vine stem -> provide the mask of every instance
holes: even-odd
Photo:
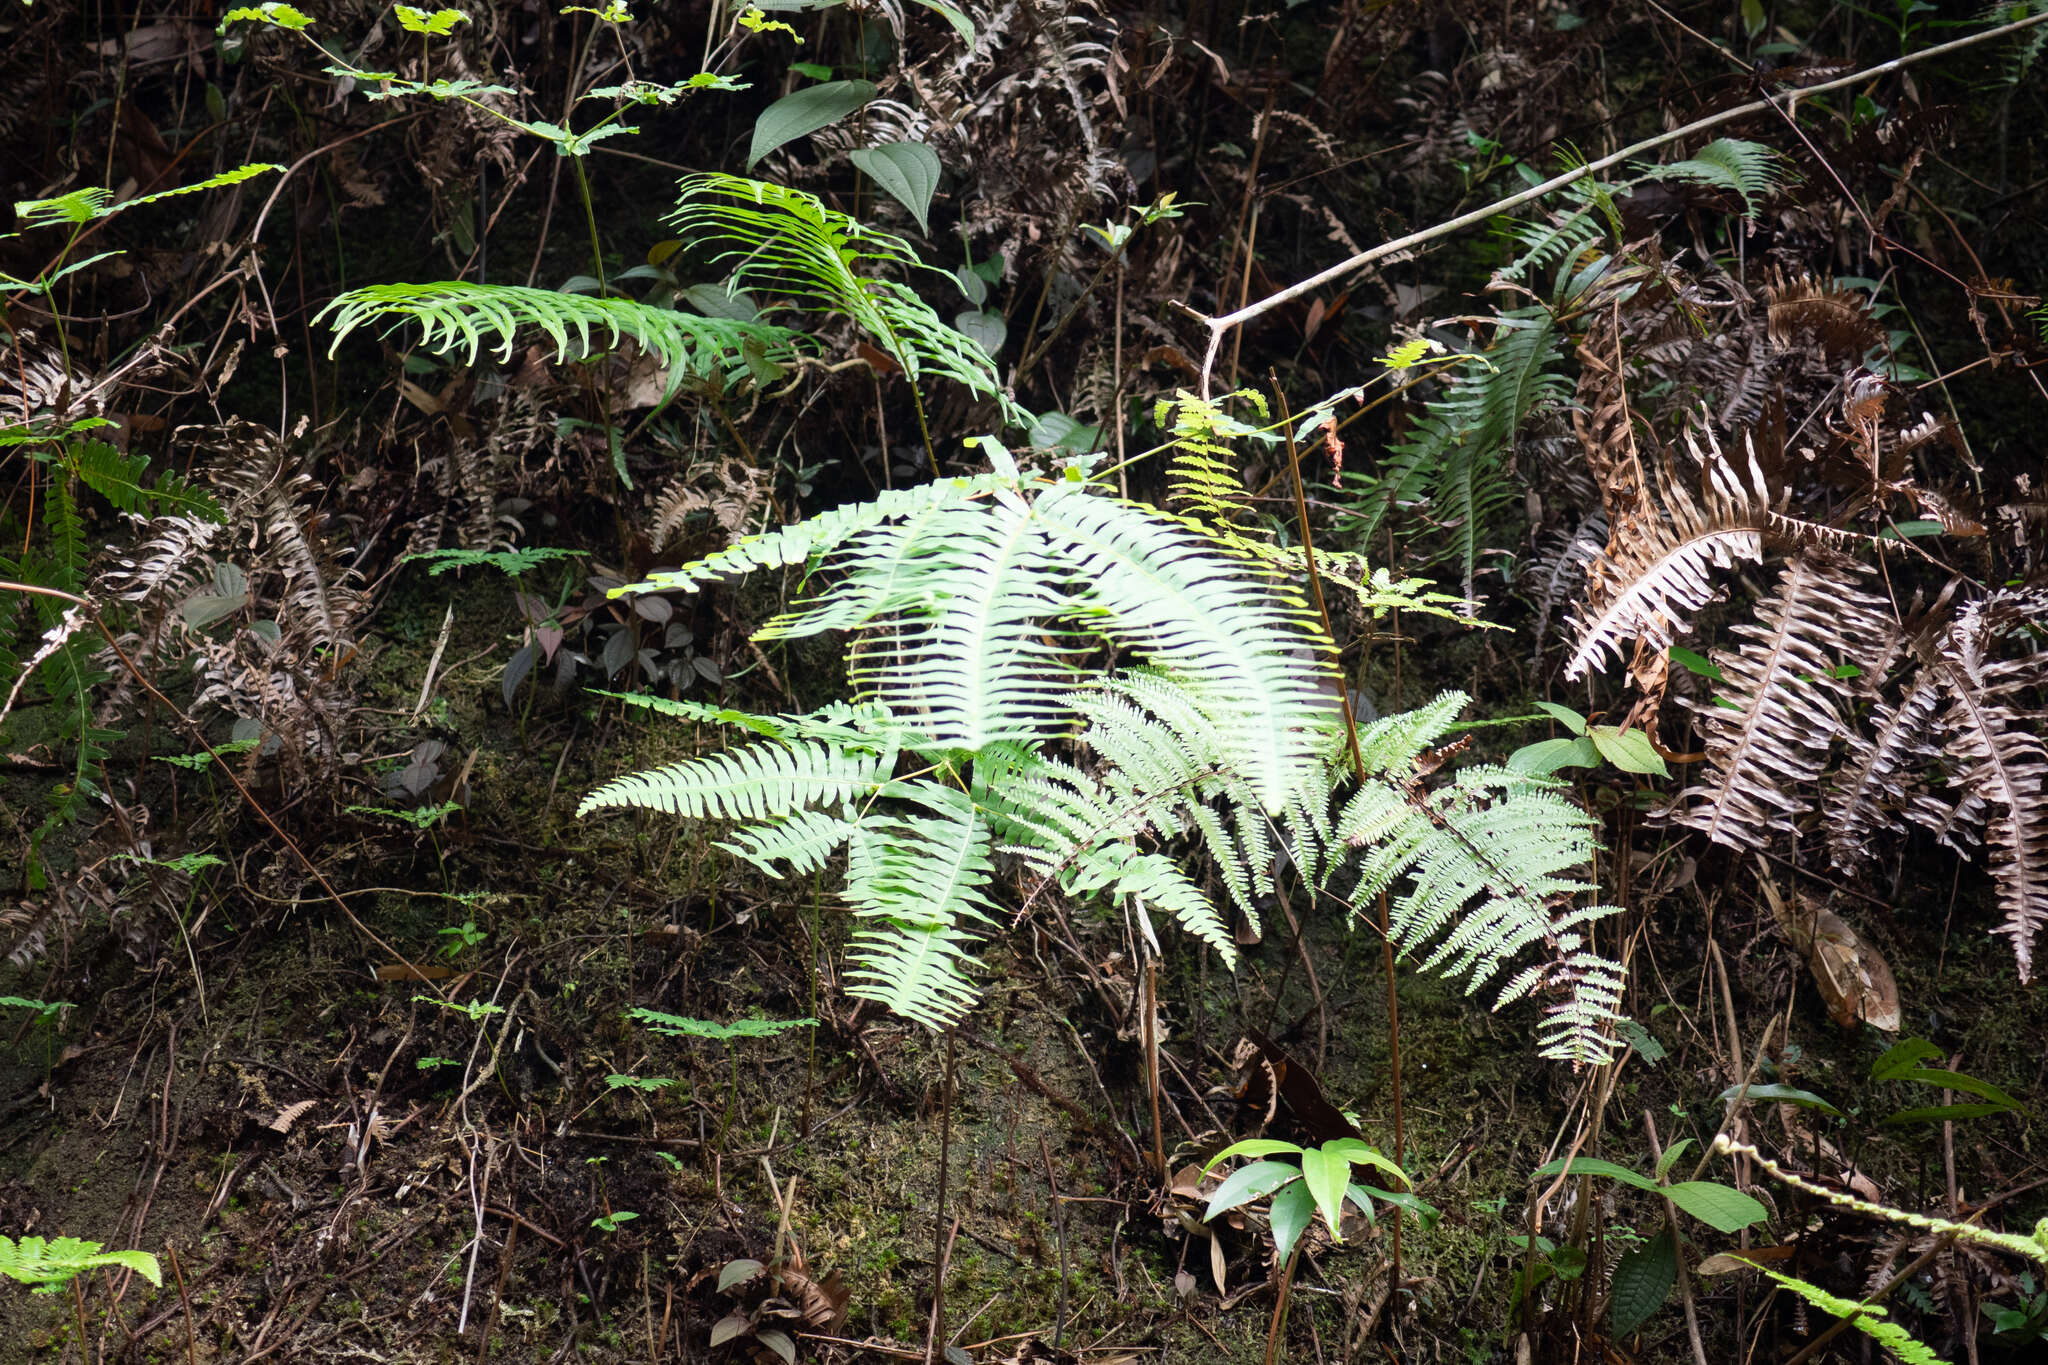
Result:
[[[949,1173],[950,1131],[955,1063],[955,1030],[949,1028],[945,1034],[945,1067],[942,1081],[940,1147],[938,1175],[938,1206],[936,1210],[933,1267],[932,1304],[926,1349],[926,1365],[940,1365],[944,1358],[944,1289],[951,1239],[948,1234],[946,1213]]]
[[[1400,1167],[1404,1161],[1404,1113],[1397,976],[1391,934],[1388,898],[1383,890],[1377,901],[1377,926],[1381,942],[1387,1004],[1394,1163]],[[1326,635],[1334,647],[1334,631],[1316,561],[1300,462],[1301,456],[1286,398],[1275,373],[1269,372],[1281,416],[1297,520],[1311,596]],[[1357,779],[1363,784],[1366,776],[1347,679],[1340,668],[1338,675],[1339,695],[1348,752]],[[1402,1212],[1398,1205],[1391,1210],[1390,1305],[1397,1306],[1402,1279]]]
[[[1198,391],[1204,399],[1210,396],[1211,378],[1225,333],[1369,264],[1471,226],[1531,202],[1667,144],[1755,114],[1773,112],[1789,119],[1801,99],[1852,86],[1909,66],[2048,23],[2048,9],[2037,14],[1880,63],[1839,78],[1787,91],[1783,99],[1765,98],[1722,110],[1670,131],[1641,140],[1603,158],[1582,164],[1528,189],[1430,227],[1368,249],[1256,302],[1219,317],[1210,317],[1182,304],[1177,306],[1203,323],[1209,332]]]

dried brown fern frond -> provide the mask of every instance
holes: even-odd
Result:
[[[1768,339],[1778,349],[1815,347],[1832,362],[1855,364],[1887,340],[1885,329],[1871,313],[1867,295],[1806,276],[1789,279],[1774,270],[1764,291]]]
[[[2040,650],[2000,659],[1993,651],[2021,630],[2048,622],[2048,588],[1998,590],[1959,609],[1931,665],[1939,671],[1948,703],[1940,718],[1951,759],[1961,764],[1951,780],[1966,793],[1964,819],[1980,813],[2003,921],[1996,932],[2011,939],[2022,983],[2032,979],[2034,938],[2048,923],[2048,750],[2041,738],[2043,692],[2048,689],[2048,653]]]
[[[697,472],[671,485],[656,500],[650,538],[656,550],[663,550],[679,539],[690,517],[705,512],[725,534],[728,545],[747,534],[760,510],[769,502],[772,494],[773,474],[736,460],[722,460],[711,465],[709,480]]]
[[[1867,659],[1871,641],[1882,639],[1891,625],[1886,604],[1860,586],[1860,569],[1846,561],[1811,552],[1789,559],[1774,591],[1757,606],[1755,619],[1733,628],[1743,645],[1712,654],[1723,675],[1715,700],[1694,704],[1709,766],[1704,780],[1681,793],[1672,811],[1675,822],[1702,831],[1712,842],[1761,850],[1774,831],[1797,836],[1796,818],[1810,810],[1833,741],[1843,730],[1840,706],[1851,690],[1835,671],[1844,660]]]
[[[1620,661],[1629,642],[1647,638],[1664,651],[1690,629],[1690,617],[1716,593],[1710,570],[1731,568],[1739,560],[1761,562],[1768,510],[1760,491],[1746,484],[1721,456],[1710,435],[1710,452],[1697,453],[1708,471],[1698,499],[1677,478],[1667,479],[1661,493],[1662,514],[1625,516],[1613,526],[1608,545],[1590,564],[1588,597],[1570,620],[1576,643],[1565,665],[1565,678],[1576,681],[1611,658]]]

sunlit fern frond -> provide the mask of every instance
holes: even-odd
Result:
[[[967,924],[992,922],[984,888],[992,874],[990,832],[966,794],[931,781],[891,783],[888,794],[909,809],[903,814],[865,817],[851,835],[844,896],[861,922],[849,947],[848,989],[853,995],[874,1000],[901,1016],[937,1029],[949,1027],[967,1013],[977,994],[967,975],[976,956],[976,935]]]
[[[603,807],[638,807],[692,819],[717,818],[758,821],[810,807],[835,804],[872,792],[885,775],[876,754],[852,751],[820,740],[757,744],[618,778],[589,793],[578,806],[579,816]]]
[[[793,361],[799,334],[771,324],[699,315],[622,299],[507,285],[446,281],[426,284],[396,283],[366,286],[343,293],[322,309],[314,321],[327,320],[334,333],[330,356],[348,335],[368,325],[414,322],[421,328],[421,345],[438,353],[459,352],[472,366],[487,345],[501,363],[509,360],[521,329],[536,329],[553,343],[558,361],[580,360],[610,348],[629,336],[662,361],[668,371],[665,402],[692,378],[720,389],[749,375],[751,364]]]
[[[905,272],[929,269],[901,238],[863,225],[802,190],[722,173],[706,173],[685,178],[672,221],[685,237],[724,248],[717,259],[732,261],[732,280],[740,287],[788,296],[809,309],[844,315],[866,331],[914,380],[929,372],[949,378],[1003,405],[1006,417],[1014,421],[1026,415],[1002,390],[993,361],[979,344],[948,324],[905,283],[866,272],[877,268]]]
[[[714,845],[745,860],[772,877],[811,874],[822,870],[859,827],[853,822],[819,809],[800,809],[761,824],[743,827],[728,841]]]

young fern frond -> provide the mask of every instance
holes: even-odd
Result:
[[[979,344],[943,321],[906,283],[861,272],[876,267],[904,271],[928,269],[908,244],[889,233],[869,228],[801,190],[720,172],[686,177],[672,221],[685,237],[725,247],[717,259],[734,261],[731,277],[736,286],[789,296],[812,310],[845,315],[873,337],[913,382],[928,372],[952,379],[1001,405],[1007,421],[1029,421],[1027,414],[1002,390],[992,359]]]
[[[458,350],[472,366],[487,344],[501,363],[511,359],[515,337],[523,327],[537,329],[553,341],[558,361],[576,361],[616,346],[629,336],[668,368],[664,404],[690,379],[719,390],[749,376],[756,368],[794,361],[799,334],[771,324],[693,314],[625,299],[574,294],[519,286],[448,281],[422,284],[396,283],[366,286],[343,293],[322,309],[315,322],[331,317],[330,357],[350,333],[374,323],[418,323],[423,346],[440,354]]]

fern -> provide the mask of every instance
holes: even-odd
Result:
[[[669,402],[691,378],[721,390],[763,366],[774,367],[794,359],[796,334],[769,324],[693,314],[624,299],[595,297],[516,286],[453,281],[423,284],[394,283],[361,287],[338,296],[316,315],[315,322],[332,317],[330,357],[349,334],[378,321],[413,321],[421,327],[423,345],[437,352],[462,351],[471,365],[488,342],[501,363],[509,360],[520,328],[538,328],[553,342],[558,360],[580,360],[593,354],[593,333],[605,334],[604,350],[629,336],[661,360],[669,372],[663,402]]]
[[[1843,727],[1840,706],[1849,689],[1834,671],[1843,660],[1858,657],[1868,641],[1882,639],[1891,624],[1884,605],[1861,587],[1851,566],[1808,556],[1790,560],[1773,594],[1734,633],[1748,642],[1736,650],[1714,652],[1724,680],[1715,701],[1696,705],[1697,723],[1705,738],[1710,777],[1681,795],[1678,822],[1699,830],[1714,842],[1760,850],[1773,830],[1797,836],[1796,817],[1806,811],[1834,740]]]
[[[998,400],[1008,421],[1028,424],[1030,416],[1002,391],[992,360],[979,344],[949,325],[905,283],[861,272],[877,267],[904,271],[927,269],[908,244],[893,235],[864,226],[799,189],[714,172],[685,178],[672,221],[687,238],[725,248],[717,259],[733,261],[733,286],[783,294],[811,309],[846,316],[876,340],[913,382],[929,371],[957,381],[978,394]]]
[[[1214,861],[1228,899],[1254,923],[1283,847],[1315,886],[1364,857],[1363,897],[1402,884],[1399,945],[1477,987],[1532,950],[1541,958],[1499,992],[1502,1002],[1542,989],[1554,995],[1545,1051],[1581,1062],[1606,1058],[1621,973],[1584,944],[1582,924],[1606,911],[1570,908],[1584,887],[1569,874],[1591,858],[1591,821],[1547,784],[1489,769],[1430,792],[1416,763],[1464,705],[1457,694],[1364,732],[1364,781],[1345,800],[1344,749],[1324,686],[1330,645],[1312,619],[1245,560],[1183,522],[1118,498],[1069,469],[1052,478],[1025,478],[998,448],[994,474],[891,495],[741,544],[663,577],[662,587],[693,587],[723,574],[820,558],[823,588],[763,629],[772,638],[851,631],[851,669],[861,702],[808,717],[752,717],[691,703],[646,701],[651,709],[762,733],[767,741],[611,782],[584,799],[581,811],[624,805],[747,823],[720,846],[776,874],[813,872],[845,846],[844,899],[859,922],[850,947],[849,990],[935,1029],[952,1025],[972,1006],[982,939],[994,921],[993,860],[1014,857],[1036,878],[1021,914],[1043,893],[1120,903],[1142,918],[1162,911],[1230,963],[1236,944],[1215,903],[1169,849],[1192,840]],[[1118,671],[1088,665],[1105,652],[1139,661]],[[1084,765],[1060,754],[1069,742],[1093,757]],[[898,747],[916,771],[897,779]]]
[[[1437,527],[1449,534],[1449,556],[1460,570],[1466,598],[1472,597],[1474,575],[1494,517],[1518,495],[1508,473],[1506,456],[1517,429],[1538,408],[1569,402],[1570,382],[1562,369],[1564,341],[1548,309],[1532,308],[1501,314],[1487,349],[1469,354],[1452,369],[1444,396],[1428,402],[1406,438],[1391,447],[1385,468],[1357,500],[1343,530],[1350,543],[1368,543],[1384,517],[1397,506],[1421,505]]]
[[[1790,168],[1785,158],[1774,150],[1754,142],[1723,138],[1705,145],[1691,158],[1663,165],[1639,163],[1636,168],[1645,179],[1684,181],[1732,191],[1743,200],[1745,216],[1754,216],[1763,201],[1783,187],[1790,179]]]
[[[884,776],[875,755],[815,740],[758,745],[628,776],[602,786],[584,799],[578,813],[609,806],[636,806],[690,819],[716,818],[750,820],[784,816],[815,805],[846,802],[858,794],[872,795]]]

